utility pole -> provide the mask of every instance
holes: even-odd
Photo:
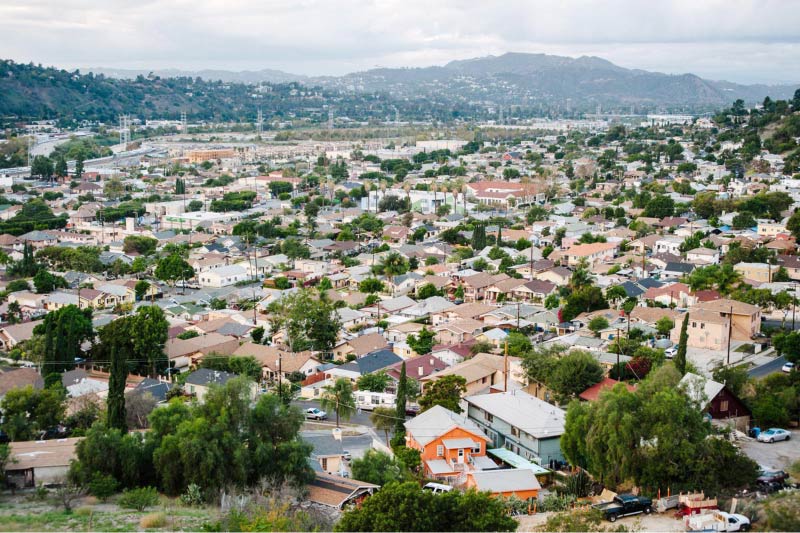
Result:
[[[506,340],[505,344],[504,357],[504,392],[508,392],[507,383],[508,385],[508,343]]]
[[[733,310],[733,306],[730,307],[729,322],[728,334],[727,351],[727,365],[730,366],[730,352],[731,342],[732,330]]]
[[[792,320],[792,331],[795,331],[795,317],[796,313],[797,293],[797,283],[793,281],[793,290],[792,301],[793,305]]]
[[[621,349],[620,338],[620,329],[618,326],[617,331],[617,342],[618,346],[617,353],[617,360],[616,364],[617,378],[620,382],[621,380],[621,373],[619,368],[620,362],[620,353]]]

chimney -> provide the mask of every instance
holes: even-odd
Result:
[[[424,367],[420,366],[418,368],[418,374],[421,378],[423,375],[423,368]]]

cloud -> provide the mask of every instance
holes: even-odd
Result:
[[[5,0],[0,7],[0,56],[22,61],[32,61],[68,67],[93,66],[144,68],[203,68],[248,69],[275,68],[304,74],[338,74],[380,66],[423,66],[472,57],[514,51],[598,55],[625,66],[672,72],[692,72],[708,77],[750,82],[790,81],[800,63],[800,11],[791,0],[666,0],[651,2],[636,0],[575,0],[564,2],[537,0],[508,0],[501,2],[466,0],[161,0],[60,0]]]

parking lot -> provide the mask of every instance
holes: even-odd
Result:
[[[739,441],[740,449],[760,465],[776,469],[787,470],[789,466],[800,459],[800,431],[793,430],[791,439],[770,444],[756,441]]]

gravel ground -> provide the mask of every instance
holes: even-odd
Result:
[[[777,469],[788,469],[791,464],[800,460],[800,431],[793,429],[791,439],[772,444],[755,441],[740,441],[739,445],[742,451],[760,465]]]
[[[624,526],[630,531],[651,532],[655,533],[662,532],[683,532],[685,529],[683,521],[675,518],[672,512],[668,512],[662,514],[654,513],[650,515],[640,515],[622,518],[612,525],[610,522],[603,522],[603,525],[612,530],[615,526]],[[518,532],[530,532],[543,525],[551,513],[539,513],[535,515],[516,517],[519,521]]]

